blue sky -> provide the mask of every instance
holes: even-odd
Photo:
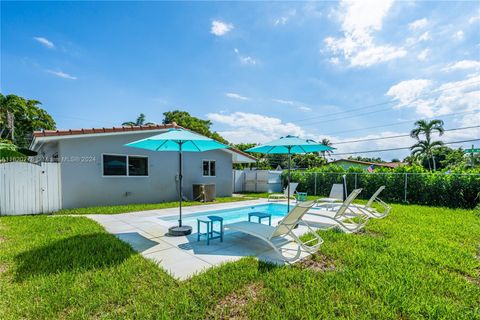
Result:
[[[480,121],[480,6],[478,2],[385,2],[247,2],[102,2],[1,2],[1,91],[39,100],[55,119],[60,129],[119,126],[122,122],[135,119],[140,112],[145,113],[149,121],[161,122],[163,112],[175,109],[185,110],[196,116],[213,120],[213,128],[233,142],[264,142],[283,135],[292,134],[319,139],[326,137],[335,142],[399,135],[410,131],[414,119],[435,117],[445,120],[446,129],[478,125]],[[338,153],[410,146],[410,137],[356,143],[338,144]],[[447,131],[444,141],[453,141],[480,138],[480,129]],[[388,158],[405,156],[409,151],[395,151],[369,155]]]

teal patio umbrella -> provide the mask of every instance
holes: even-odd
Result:
[[[225,148],[229,148],[229,146],[220,143],[210,138],[182,129],[170,129],[167,132],[126,144],[125,146],[157,151],[173,151],[179,153],[179,215],[178,226],[171,227],[169,230],[169,234],[175,236],[186,235],[190,234],[192,230],[191,226],[182,226],[182,152],[201,152]]]
[[[258,146],[245,150],[248,152],[254,153],[273,154],[288,154],[288,175],[287,179],[288,183],[287,187],[288,189],[288,195],[290,195],[290,184],[291,154],[302,154],[314,152],[319,152],[324,151],[333,150],[334,148],[324,145],[313,140],[307,139],[302,139],[298,137],[289,135],[262,145]],[[290,208],[290,197],[288,197],[288,212]]]

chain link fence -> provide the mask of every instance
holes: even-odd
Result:
[[[367,199],[381,186],[385,184],[386,188],[380,195],[382,199],[393,202],[452,207],[453,208],[474,208],[479,201],[480,185],[480,174],[438,173],[393,173],[381,172],[377,173],[361,172],[313,172],[291,171],[291,181],[300,183],[296,190],[306,192],[311,195],[328,196],[333,184],[342,182],[345,174],[348,193],[357,188],[362,188],[361,198]],[[286,184],[286,170],[283,174],[284,184]]]

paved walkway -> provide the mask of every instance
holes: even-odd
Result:
[[[120,239],[128,243],[145,257],[154,261],[176,278],[184,280],[202,271],[226,262],[235,261],[247,256],[256,256],[261,260],[280,264],[284,264],[276,252],[265,242],[249,235],[237,232],[226,230],[223,243],[218,240],[212,240],[208,247],[205,240],[197,241],[196,224],[191,235],[179,237],[171,237],[167,235],[169,226],[173,225],[176,221],[168,222],[160,218],[178,214],[178,207],[169,209],[153,210],[113,215],[86,215],[104,226],[107,231],[115,235]],[[186,207],[182,210],[184,215],[222,209],[268,203],[265,199],[256,200]],[[293,256],[297,253],[296,246],[292,247],[291,243],[282,248],[284,254]],[[294,231],[299,235],[307,230],[301,226]],[[300,260],[309,255],[307,252],[301,252]],[[272,219],[272,225],[276,225],[279,219]]]

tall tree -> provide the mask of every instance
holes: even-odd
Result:
[[[38,106],[42,104],[36,100],[27,99],[12,94],[4,96],[3,94],[0,94],[0,138],[8,139],[18,146],[24,148],[28,147],[31,140],[33,131],[40,130],[54,130],[56,126],[55,122],[51,116],[43,109]]]
[[[312,168],[320,167],[326,163],[326,160],[322,157],[320,156],[316,153],[309,153],[307,154],[297,154],[293,155],[292,160],[297,168],[307,169]]]
[[[331,141],[329,139],[325,138],[324,137],[321,141],[321,144],[331,147],[332,145]],[[327,155],[329,156],[334,152],[331,150],[326,150],[321,152],[325,160]]]
[[[168,124],[174,122],[183,127],[191,130],[198,133],[216,140],[220,142],[225,144],[229,144],[229,142],[216,132],[210,130],[212,123],[210,120],[205,120],[197,118],[192,116],[187,112],[178,110],[170,111],[164,113],[163,124]]]
[[[436,170],[436,163],[434,155],[433,150],[442,146],[444,142],[440,141],[432,141],[432,133],[438,132],[439,136],[443,135],[444,131],[443,124],[445,123],[441,120],[433,120],[429,121],[423,120],[419,120],[415,122],[415,128],[410,132],[410,136],[418,141],[411,147],[412,155],[417,156],[422,156],[432,160],[433,170]],[[431,170],[430,160],[428,160],[428,165]],[[425,138],[423,141],[421,138],[422,134]]]
[[[155,125],[155,123],[151,122],[145,122],[146,118],[145,114],[141,113],[140,114],[137,118],[136,121],[130,121],[122,123],[122,126],[140,126],[144,125],[148,126],[149,125]]]

